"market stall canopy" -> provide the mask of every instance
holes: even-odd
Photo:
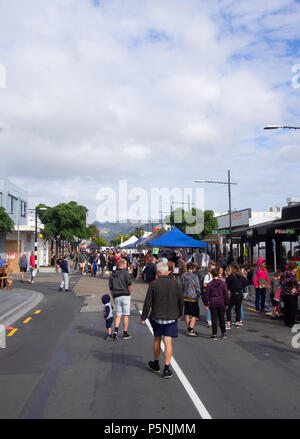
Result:
[[[148,246],[148,242],[156,239],[168,233],[169,232],[164,229],[161,229],[157,231],[152,233],[151,235],[146,238],[142,238],[142,241],[138,244],[136,243],[137,245],[140,249],[145,248]]]
[[[158,238],[153,240],[149,240],[145,245],[149,247],[178,248],[207,248],[207,243],[197,240],[185,234],[177,228],[175,226],[173,229],[162,236]]]
[[[122,248],[128,247],[126,246],[134,243],[139,239],[134,235],[129,238],[129,239],[122,243],[117,247]]]
[[[126,245],[127,246],[122,248],[129,249],[135,249],[137,245],[138,245],[146,239],[143,237],[142,237],[138,239],[133,243]]]
[[[101,247],[99,246],[94,245],[96,244],[92,244],[87,247],[87,248],[93,251],[101,249]]]

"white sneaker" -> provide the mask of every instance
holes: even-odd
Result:
[[[207,326],[210,327],[212,326],[212,322],[211,321],[207,321]]]
[[[230,330],[231,329],[231,325],[226,324],[226,330]]]

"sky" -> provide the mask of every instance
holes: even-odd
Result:
[[[227,180],[227,170],[231,170],[232,188],[232,207],[238,209],[251,208],[255,211],[264,211],[270,206],[285,206],[287,197],[300,196],[300,131],[281,130],[265,131],[263,127],[270,124],[300,125],[300,2],[295,0],[206,0],[25,0],[0,0],[0,144],[1,148],[0,177],[8,178],[28,191],[30,208],[41,202],[50,205],[73,200],[89,208],[89,222],[97,219],[100,204],[99,193],[106,188],[118,191],[120,181],[126,181],[129,188],[139,188],[149,194],[152,188],[191,188],[194,192],[198,186],[204,189],[204,208],[221,212],[228,210],[227,186],[196,184],[194,179]]]

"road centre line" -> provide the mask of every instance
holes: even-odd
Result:
[[[8,337],[13,336],[15,333],[16,332],[18,331],[18,328],[14,328],[9,334],[7,334]]]
[[[28,323],[32,318],[33,317],[29,317],[24,321],[22,322],[24,323]]]
[[[213,419],[209,413],[200,399],[190,383],[184,374],[173,355],[171,362],[171,364],[178,377],[186,391],[188,395],[191,399],[196,409],[200,415],[202,419]],[[153,336],[153,330],[150,323],[147,318],[146,323],[148,328]],[[164,345],[161,341],[161,348],[164,353]],[[138,310],[141,315],[142,311]]]

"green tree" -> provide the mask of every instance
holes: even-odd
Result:
[[[103,247],[107,246],[107,241],[103,238],[100,236],[96,238],[95,238],[93,242],[97,247]]]
[[[99,247],[105,246],[107,245],[107,241],[103,238],[100,235],[99,229],[94,225],[93,224],[88,226],[89,232],[91,233],[91,237],[92,243]]]
[[[10,217],[7,213],[4,207],[0,207],[0,234],[7,235],[5,234],[10,233],[14,231],[14,224]]]
[[[211,210],[205,210],[204,213],[204,228],[202,233],[201,234],[201,238],[203,239],[204,237],[212,234],[212,231],[218,228],[218,222],[216,218],[214,216],[214,212]]]
[[[91,238],[92,234],[88,227],[86,227],[87,208],[81,205],[79,205],[74,201],[58,204],[57,206],[51,207],[41,204],[36,208],[46,207],[46,210],[40,211],[38,209],[38,215],[45,227],[44,228],[43,234],[46,239],[56,239],[57,244],[61,241],[65,241],[72,243],[77,240],[87,239]]]
[[[205,210],[204,212],[199,209],[192,208],[191,211],[186,211],[182,208],[178,208],[165,218],[165,222],[170,225],[175,226],[183,232],[191,236],[196,239],[201,240],[206,236],[211,234],[213,230],[218,227],[218,222],[214,216],[214,212],[210,210]],[[195,233],[187,233],[188,228],[195,226],[197,221],[201,224],[203,222],[203,230],[200,234],[195,231]]]
[[[134,234],[137,238],[141,238],[144,234],[145,232],[143,228],[141,227],[136,227],[135,232],[134,230]]]
[[[111,239],[110,243],[113,247],[117,247],[120,243],[125,242],[128,238],[129,240],[130,235],[120,235],[115,238]]]

